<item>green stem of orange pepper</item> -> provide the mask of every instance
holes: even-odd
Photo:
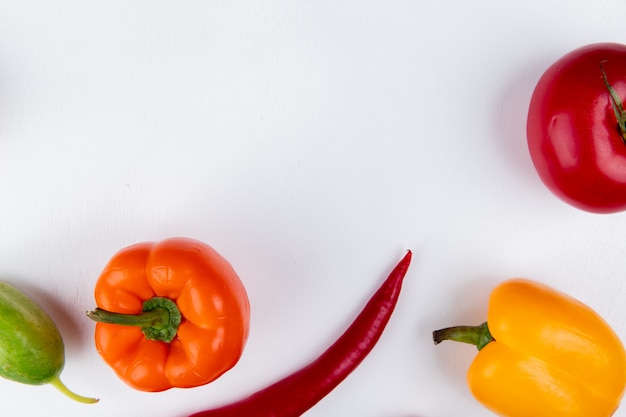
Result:
[[[111,324],[140,327],[142,331],[148,340],[161,341],[168,343],[174,339],[181,321],[181,314],[179,309],[173,301],[167,298],[159,297],[155,297],[145,301],[142,306],[142,313],[136,314],[124,314],[111,312],[98,308],[92,311],[87,312],[87,316],[94,321]]]
[[[449,340],[459,342],[471,344],[476,346],[480,350],[491,342],[495,340],[491,334],[486,321],[484,323],[478,326],[456,326],[433,331],[433,340],[435,344],[438,344],[445,340]]]

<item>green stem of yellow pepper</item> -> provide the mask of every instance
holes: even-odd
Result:
[[[459,342],[471,344],[476,346],[480,350],[489,343],[495,340],[489,330],[487,322],[485,322],[478,326],[456,326],[433,331],[433,340],[435,344],[438,344],[445,340],[449,340]]]

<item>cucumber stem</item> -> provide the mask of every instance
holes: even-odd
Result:
[[[63,383],[58,376],[55,376],[49,383],[56,388],[62,393],[68,397],[78,402],[86,404],[92,404],[96,403],[100,400],[96,398],[85,397],[77,394],[67,388]]]

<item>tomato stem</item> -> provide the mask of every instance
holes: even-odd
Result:
[[[112,312],[98,308],[92,311],[87,311],[87,316],[91,319],[97,322],[120,325],[140,327],[145,336],[148,340],[161,341],[168,343],[172,341],[176,334],[182,318],[180,311],[176,305],[172,300],[161,297],[154,297],[143,302],[142,312],[138,314],[125,314]]]
[[[602,64],[606,61],[601,61],[600,66],[604,83],[609,93],[611,105],[615,116],[617,120],[617,122],[623,142],[626,144],[626,113],[624,112],[622,100],[621,99],[615,90],[608,81],[606,73]]]
[[[448,340],[471,344],[476,346],[480,350],[493,341],[495,341],[489,330],[487,322],[485,322],[478,326],[456,326],[433,331],[433,340],[436,345],[443,341]]]

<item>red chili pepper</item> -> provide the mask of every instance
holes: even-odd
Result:
[[[370,299],[361,312],[349,327],[323,354],[303,368],[275,383],[239,401],[217,408],[196,413],[188,417],[298,417],[315,405],[328,394],[354,370],[369,353],[378,341],[391,316],[399,296],[403,279],[410,264],[412,254],[409,250],[381,286]]]

